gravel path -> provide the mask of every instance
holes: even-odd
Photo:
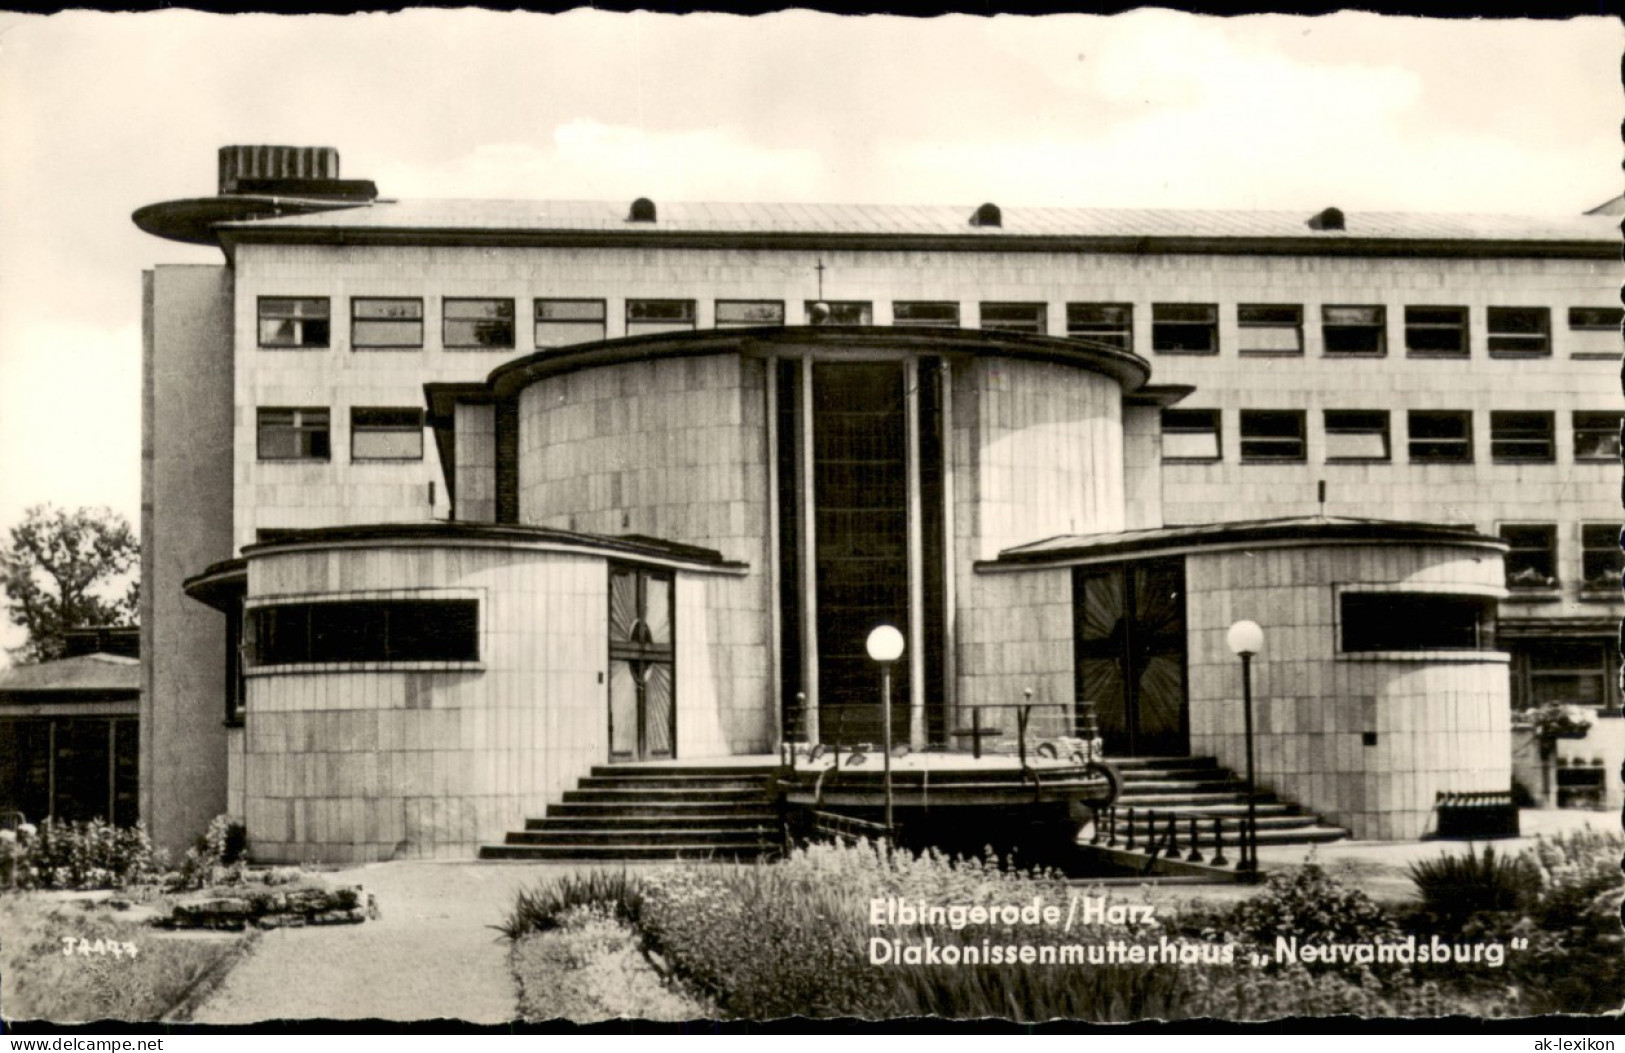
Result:
[[[237,1024],[277,1019],[379,1019],[403,1021],[448,1018],[480,1023],[505,1023],[517,1018],[517,994],[508,959],[509,945],[492,927],[504,918],[518,889],[534,885],[540,878],[574,870],[572,865],[402,862],[370,865],[323,875],[335,884],[360,884],[377,898],[382,918],[355,925],[272,930],[262,934],[253,953],[192,1016],[197,1023]]]

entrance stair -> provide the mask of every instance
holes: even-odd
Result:
[[[1194,819],[1200,842],[1212,837],[1213,821],[1217,820],[1228,847],[1233,831],[1239,830],[1247,817],[1246,781],[1210,757],[1138,757],[1107,760],[1121,773],[1123,785],[1108,822],[1115,818],[1117,841],[1124,841],[1131,809],[1139,841],[1144,837],[1137,829],[1163,829],[1169,816],[1176,817],[1179,843],[1187,842],[1190,820]],[[1348,837],[1348,830],[1320,822],[1320,818],[1271,792],[1261,792],[1257,799],[1257,841],[1260,846],[1307,844],[1336,841]]]

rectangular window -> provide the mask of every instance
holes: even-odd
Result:
[[[1574,445],[1574,456],[1577,461],[1593,461],[1618,462],[1621,454],[1621,435],[1622,413],[1615,411],[1574,411],[1572,418]]]
[[[1219,349],[1217,325],[1217,306],[1210,304],[1152,304],[1152,349],[1159,353],[1182,354],[1217,354]]]
[[[1537,589],[1555,588],[1558,582],[1556,573],[1557,557],[1556,526],[1549,524],[1510,524],[1500,526],[1499,535],[1510,547],[1505,559],[1506,583],[1511,588]]]
[[[783,301],[763,300],[718,300],[715,304],[715,328],[783,327],[785,323],[785,306]]]
[[[695,300],[648,299],[628,299],[625,304],[626,336],[649,335],[668,332],[693,330],[696,325]]]
[[[1301,411],[1278,411],[1242,410],[1240,416],[1240,453],[1242,462],[1303,462],[1306,458],[1305,429],[1305,413]]]
[[[808,324],[816,326],[872,326],[872,303],[865,301],[805,301],[804,307]]]
[[[422,460],[424,451],[423,410],[415,408],[370,408],[354,407],[351,411],[351,457],[353,461],[376,460]]]
[[[1414,411],[1409,411],[1407,423],[1409,458],[1412,463],[1469,463],[1473,460],[1471,418],[1470,411]]]
[[[906,326],[957,327],[960,323],[960,311],[958,302],[894,302],[893,307],[893,325]]]
[[[1322,310],[1322,334],[1325,353],[1329,355],[1365,355],[1380,356],[1386,354],[1386,324],[1385,307],[1378,305],[1323,305]]]
[[[1324,417],[1327,462],[1386,461],[1391,459],[1389,413],[1385,411],[1347,410],[1325,410]]]
[[[1625,308],[1617,307],[1574,307],[1569,309],[1568,316],[1570,355],[1576,358],[1619,358],[1622,348],[1622,323],[1625,319]]]
[[[1274,355],[1287,356],[1303,354],[1302,329],[1302,307],[1298,305],[1244,305],[1237,306],[1239,354],[1266,356]]]
[[[284,298],[262,297],[258,299],[258,346],[265,348],[327,348],[330,341],[330,303],[328,298]]]
[[[423,300],[414,298],[352,298],[351,347],[357,349],[373,349],[422,348],[424,335]]]
[[[606,305],[603,299],[535,299],[534,304],[534,346],[543,349],[600,341],[606,338]]]
[[[1620,525],[1613,523],[1601,524],[1582,524],[1582,582],[1585,589],[1608,589],[1617,593],[1621,586],[1621,574],[1625,567],[1625,558],[1620,545]]]
[[[1067,334],[1070,338],[1115,350],[1133,352],[1133,305],[1120,303],[1069,303],[1066,308]]]
[[[1468,308],[1461,306],[1407,306],[1404,310],[1406,351],[1408,355],[1439,357],[1466,357],[1470,355]]]
[[[1047,304],[1041,303],[982,302],[979,306],[980,325],[981,329],[1021,332],[1043,335],[1047,333]]]
[[[315,663],[439,661],[479,661],[478,604],[476,600],[375,600],[280,604],[251,610],[255,640],[255,666]]]
[[[1488,307],[1488,349],[1492,355],[1512,357],[1523,356],[1547,356],[1551,353],[1550,330],[1550,309],[1545,307]]]
[[[1213,461],[1221,458],[1220,431],[1220,410],[1174,409],[1162,410],[1161,422],[1162,440],[1162,458],[1166,461]]]
[[[514,303],[513,299],[458,299],[448,298],[443,301],[443,347],[448,348],[493,349],[515,347]]]
[[[1554,414],[1549,412],[1503,411],[1492,411],[1490,417],[1492,459],[1499,462],[1520,462],[1549,463],[1555,460]]]
[[[1529,678],[1528,702],[1535,706],[1551,703],[1592,706],[1600,706],[1611,703],[1608,681],[1618,676],[1617,662],[1612,660],[1608,643],[1602,640],[1559,639],[1530,641],[1524,654]]]
[[[330,414],[328,408],[259,408],[257,416],[257,439],[258,459],[263,461],[284,460],[328,461],[330,457]]]
[[[1342,652],[1398,651],[1481,650],[1493,648],[1494,600],[1484,597],[1453,594],[1343,592],[1340,597],[1340,620]]]

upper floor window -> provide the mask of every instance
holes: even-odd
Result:
[[[1407,306],[1404,313],[1406,351],[1410,355],[1444,357],[1468,357],[1470,348],[1469,337],[1468,308],[1461,306]]]
[[[508,299],[446,298],[443,302],[443,346],[447,348],[511,348],[515,345],[514,300]]]
[[[804,307],[808,324],[815,326],[872,326],[872,303],[865,301],[806,301]]]
[[[358,298],[351,300],[351,347],[358,349],[414,349],[423,347],[424,328],[423,300],[415,298]]]
[[[479,661],[478,600],[402,600],[285,603],[250,609],[254,630],[254,665],[259,666],[318,663],[449,661]]]
[[[1133,305],[1124,303],[1070,303],[1066,305],[1067,335],[1072,338],[1126,352],[1133,351]]]
[[[1372,410],[1325,410],[1324,417],[1327,461],[1387,461],[1391,458],[1389,416],[1388,411]]]
[[[1240,416],[1240,453],[1242,462],[1300,462],[1306,460],[1305,412],[1295,410],[1242,410]]]
[[[626,336],[649,335],[668,332],[693,330],[696,325],[695,301],[671,299],[628,299],[625,306]]]
[[[1443,410],[1439,411],[1409,410],[1407,423],[1409,458],[1414,463],[1469,463],[1473,460],[1471,411]]]
[[[1489,307],[1488,312],[1488,349],[1493,356],[1545,356],[1551,354],[1550,335],[1550,309],[1545,307]]]
[[[1154,351],[1161,353],[1217,354],[1219,350],[1217,323],[1217,306],[1212,304],[1152,304],[1152,346]]]
[[[534,345],[539,349],[558,347],[605,340],[606,335],[606,305],[603,299],[539,299],[534,300]]]
[[[958,302],[897,302],[893,304],[894,325],[909,326],[958,327],[960,322],[960,311]]]
[[[1622,349],[1621,325],[1625,318],[1625,308],[1615,307],[1571,307],[1568,312],[1569,339],[1572,356],[1584,358],[1618,358]]]
[[[1047,332],[1047,305],[1043,303],[996,303],[984,302],[979,305],[980,325],[982,329],[1022,332],[1042,335]]]
[[[257,413],[257,455],[259,460],[302,460],[327,461],[330,457],[330,411],[326,408],[260,408]]]
[[[723,328],[782,327],[785,323],[785,306],[783,301],[769,300],[718,300],[715,304],[715,327]]]
[[[328,298],[303,298],[261,297],[258,301],[258,343],[261,348],[327,348],[330,342],[330,302]]]
[[[1552,462],[1555,458],[1554,427],[1554,414],[1550,412],[1510,411],[1492,411],[1490,416],[1492,460],[1506,462]]]
[[[1215,409],[1167,409],[1161,411],[1162,459],[1180,461],[1213,461],[1221,458],[1220,431],[1220,411]]]
[[[1622,413],[1618,411],[1575,411],[1572,416],[1574,455],[1576,461],[1593,461],[1618,462],[1621,454],[1621,435]]]
[[[424,451],[424,431],[423,410],[416,408],[375,408],[353,407],[351,411],[351,459],[355,461],[378,460],[422,460]]]
[[[1325,353],[1335,355],[1367,355],[1380,356],[1386,354],[1386,324],[1385,307],[1378,305],[1322,305],[1322,334]]]
[[[1557,557],[1556,526],[1549,524],[1508,524],[1500,526],[1499,535],[1510,547],[1505,559],[1506,582],[1509,587],[1546,589],[1557,585],[1556,563]]]
[[[1616,523],[1601,524],[1582,524],[1582,587],[1589,589],[1609,589],[1617,593],[1621,586],[1621,575],[1625,568],[1625,554],[1621,551],[1620,526]]]
[[[1237,307],[1239,353],[1245,355],[1302,355],[1302,305],[1278,305],[1244,304]]]

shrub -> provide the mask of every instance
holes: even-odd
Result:
[[[1261,892],[1238,907],[1229,920],[1237,933],[1260,943],[1272,944],[1277,936],[1298,936],[1301,941],[1368,942],[1390,939],[1398,935],[1398,927],[1386,911],[1360,890],[1335,881],[1317,864],[1307,863],[1299,869],[1272,874]]]
[[[1480,855],[1469,846],[1465,855],[1447,855],[1410,864],[1409,871],[1423,902],[1423,909],[1447,929],[1457,927],[1473,915],[1485,911],[1508,911],[1521,909],[1534,899],[1540,885],[1540,876],[1535,864],[1524,853],[1516,856],[1497,855],[1493,846],[1486,845]]]
[[[193,889],[206,887],[213,884],[240,881],[243,875],[247,844],[246,827],[225,814],[213,818],[208,827],[183,857],[179,874],[179,887]]]
[[[607,908],[617,918],[636,928],[641,920],[643,893],[642,882],[624,869],[617,871],[596,869],[582,873],[572,873],[531,890],[521,890],[506,920],[496,928],[509,940],[517,940],[528,934],[548,931],[562,926],[567,914],[577,908]]]
[[[47,817],[32,834],[24,833],[17,842],[14,882],[21,888],[70,889],[119,889],[154,878],[163,870],[164,856],[153,845],[142,822],[123,829],[97,819],[84,822],[61,823]]]

